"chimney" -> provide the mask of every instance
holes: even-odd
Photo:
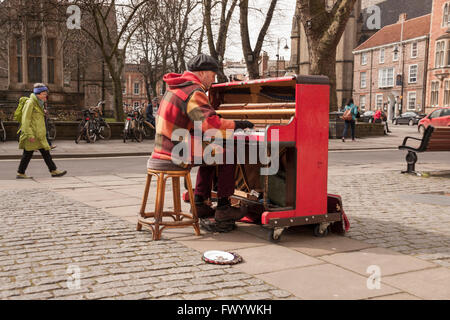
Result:
[[[268,69],[268,65],[269,57],[267,52],[263,51],[262,56],[262,61],[260,71],[260,75],[264,75],[267,71]]]
[[[407,19],[407,13],[401,13],[399,16],[398,24],[399,23],[401,23],[406,21]]]

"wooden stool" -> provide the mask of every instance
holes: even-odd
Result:
[[[143,225],[149,226],[152,231],[152,240],[160,240],[163,228],[175,228],[180,227],[193,226],[196,235],[199,236],[200,232],[196,207],[193,200],[194,196],[190,175],[190,170],[186,170],[172,171],[148,169],[146,184],[142,203],[137,225],[137,231],[141,230]],[[180,181],[180,177],[184,177],[188,188],[192,214],[181,212]],[[145,212],[152,176],[157,176],[157,191],[155,203],[155,212]],[[172,177],[174,212],[164,211],[164,201],[166,180]],[[163,217],[171,217],[175,221],[163,221]]]

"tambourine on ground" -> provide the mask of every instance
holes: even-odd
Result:
[[[216,250],[211,250],[205,252],[202,257],[202,260],[206,262],[206,263],[222,265],[231,265],[239,263],[243,261],[242,257],[239,255],[235,253]]]

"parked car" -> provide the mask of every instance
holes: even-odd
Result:
[[[433,125],[435,127],[450,127],[450,107],[441,107],[434,110],[427,115],[422,119],[419,121],[418,126],[418,131],[423,134],[425,130],[429,125]]]
[[[374,121],[374,116],[376,111],[370,110],[368,110],[363,113],[359,119],[359,121],[364,122],[373,123]],[[387,118],[385,113],[382,110],[382,120],[385,121],[386,121]]]
[[[418,114],[414,112],[410,111],[408,112],[402,113],[402,114],[392,119],[392,123],[395,125],[400,124],[407,124],[411,126],[418,124],[419,121],[427,115],[423,114]]]

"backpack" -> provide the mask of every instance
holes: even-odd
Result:
[[[19,99],[19,103],[14,113],[14,117],[13,118],[14,120],[19,122],[19,124],[21,124],[22,118],[22,114],[23,108],[26,102],[28,101],[29,97],[22,97]]]
[[[347,109],[347,111],[346,109],[342,117],[343,120],[349,121],[353,119],[351,111],[351,109]]]

